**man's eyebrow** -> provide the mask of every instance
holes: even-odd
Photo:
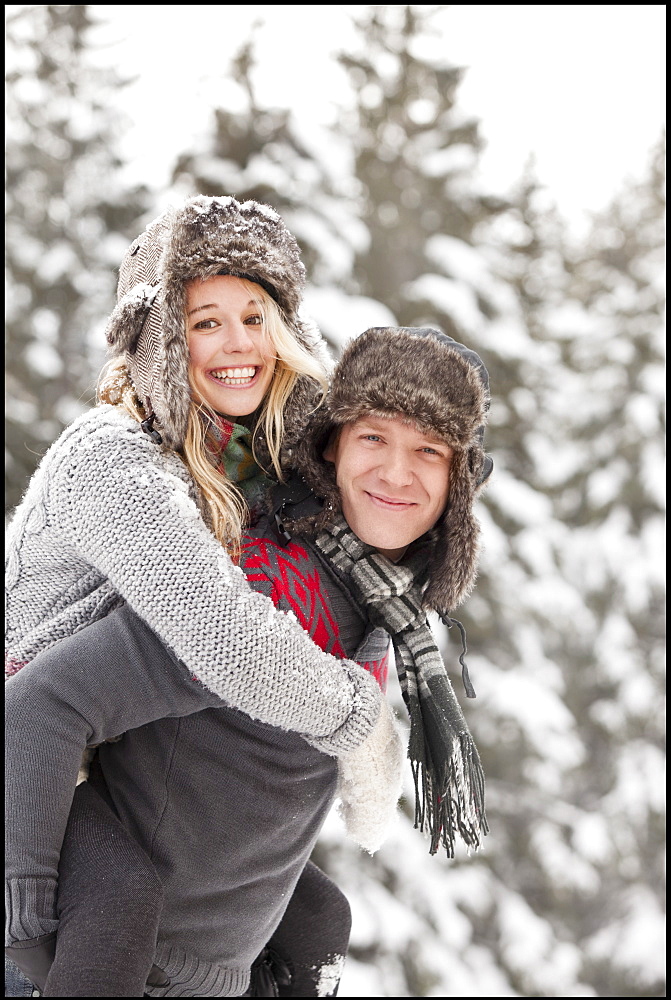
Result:
[[[393,422],[394,419],[401,419],[403,423],[407,424],[410,426],[415,426],[413,421],[402,418],[388,418],[371,415],[372,416],[363,416],[358,419],[357,424],[383,430],[386,424]],[[442,438],[429,432],[416,428],[423,440],[433,443],[449,447],[446,441]]]
[[[218,303],[211,303],[204,305],[200,306],[188,311],[187,316],[190,316],[196,312],[213,308],[217,308]],[[251,298],[247,304],[247,307],[259,305],[256,301]]]
[[[430,434],[421,434],[423,439],[432,443],[449,447],[446,441],[441,437]]]

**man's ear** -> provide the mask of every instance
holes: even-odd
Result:
[[[335,463],[336,459],[337,442],[339,437],[340,429],[339,427],[334,427],[330,433],[325,447],[322,453],[324,460],[331,463]]]

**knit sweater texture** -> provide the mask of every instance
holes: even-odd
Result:
[[[339,754],[360,745],[374,726],[381,704],[379,688],[362,668],[318,650],[292,615],[276,609],[270,599],[251,590],[240,567],[236,567],[204,523],[196,505],[193,482],[177,454],[157,447],[131,417],[116,407],[104,405],[87,412],[66,429],[44,457],[8,527],[6,551],[6,671],[11,675],[59,639],[71,635],[126,601],[206,687],[227,703],[257,719],[316,739],[325,753]]]

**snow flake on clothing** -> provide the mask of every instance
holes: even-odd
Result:
[[[317,984],[317,997],[327,997],[335,995],[334,991],[338,986],[342,976],[345,958],[341,955],[333,955],[328,963],[324,964],[319,970],[319,978]]]
[[[186,491],[175,489],[169,495],[168,502],[177,513],[182,517],[191,521],[196,521],[201,517],[196,504]]]

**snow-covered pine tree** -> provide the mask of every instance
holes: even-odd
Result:
[[[461,307],[472,317],[474,310],[488,312],[492,307],[465,278],[462,265],[471,259],[468,250],[476,224],[503,209],[503,203],[478,191],[470,179],[482,147],[477,121],[464,115],[455,101],[464,70],[446,60],[432,33],[432,23],[443,7],[401,5],[367,7],[359,19],[360,51],[340,54],[340,62],[347,69],[355,96],[355,107],[344,109],[339,130],[347,137],[354,156],[354,171],[359,188],[358,213],[370,236],[356,257],[354,274],[357,290],[387,305],[403,325],[420,321],[426,304],[434,322],[439,318],[449,335],[463,330]],[[436,317],[436,299],[445,303],[441,316]]]
[[[7,310],[6,323],[6,508],[16,505],[39,458],[65,425],[92,400],[95,372],[104,358],[101,322],[114,300],[115,273],[123,250],[147,204],[145,190],[122,187],[115,149],[122,125],[110,95],[123,83],[115,72],[98,65],[87,39],[96,14],[89,5],[14,5],[7,13],[6,193],[7,197],[6,236]]]
[[[532,180],[523,184],[518,203],[491,226],[474,212],[472,231],[449,227],[422,242],[417,225],[392,203],[389,162],[399,163],[403,132],[384,149],[385,121],[400,122],[397,110],[386,103],[373,139],[359,139],[369,221],[380,229],[375,211],[379,197],[392,232],[376,240],[375,264],[366,258],[357,273],[366,292],[391,303],[403,323],[434,322],[480,350],[491,368],[493,399],[488,444],[497,462],[492,484],[480,508],[486,546],[479,583],[463,611],[479,700],[465,705],[487,770],[491,833],[480,856],[452,862],[422,857],[406,824],[375,859],[358,859],[334,829],[326,831],[317,858],[347,890],[355,911],[352,949],[341,995],[488,996],[663,995],[661,964],[661,733],[659,728],[661,596],[657,551],[661,553],[660,322],[659,256],[661,252],[660,161],[647,183],[627,189],[578,250],[571,251],[565,227]],[[375,78],[376,47],[368,37],[364,72],[354,58],[366,104],[364,119],[384,90]],[[415,174],[421,208],[434,208],[435,190],[422,184],[421,168]],[[390,34],[382,31],[385,72],[391,73]],[[613,512],[589,503],[613,489]],[[400,7],[387,16],[374,9],[376,31],[385,17],[401,19]],[[385,274],[395,275],[394,298],[386,299]],[[450,249],[437,267],[427,250]],[[397,259],[406,245],[415,249],[401,268]],[[416,288],[425,292],[419,312]]]
[[[547,330],[560,346],[570,381],[556,383],[547,401],[556,427],[561,427],[561,451],[574,460],[564,462],[560,480],[552,485],[557,516],[568,530],[568,538],[554,553],[562,579],[579,591],[583,605],[579,619],[559,613],[564,635],[555,655],[565,677],[566,701],[586,752],[565,783],[564,794],[573,811],[561,830],[564,844],[571,853],[571,870],[584,870],[585,882],[573,906],[557,906],[557,917],[582,945],[583,975],[600,996],[665,996],[664,656],[665,412],[664,254],[665,250],[664,145],[661,141],[652,153],[647,176],[626,182],[609,207],[595,216],[588,237],[567,256],[568,286],[564,307],[546,315]]]
[[[499,883],[496,902],[478,934],[499,940],[499,964],[522,995],[663,996],[663,739],[662,706],[663,394],[662,264],[663,244],[662,152],[657,150],[647,179],[626,185],[583,240],[572,239],[531,178],[521,185],[516,210],[500,221],[483,242],[483,254],[501,259],[500,271],[516,290],[528,343],[517,370],[518,386],[505,394],[507,431],[496,451],[498,477],[487,498],[488,544],[480,583],[464,614],[499,607],[504,613],[493,630],[478,630],[473,663],[485,692],[478,728],[497,812],[487,850],[489,870]],[[526,948],[514,947],[514,914],[528,937]]]
[[[253,26],[250,37],[243,42],[225,77],[228,92],[235,91],[230,106],[220,106],[215,110],[212,123],[196,152],[186,150],[177,160],[170,180],[174,189],[185,196],[197,193],[220,196],[229,194],[243,200],[249,198],[271,205],[280,213],[299,242],[310,283],[320,285],[346,280],[353,267],[352,234],[357,225],[348,212],[348,198],[343,198],[340,186],[344,183],[324,146],[333,153],[339,140],[314,123],[301,122],[290,109],[259,103],[255,81],[257,66],[255,52],[258,23]],[[335,155],[339,163],[343,155],[342,147]]]

